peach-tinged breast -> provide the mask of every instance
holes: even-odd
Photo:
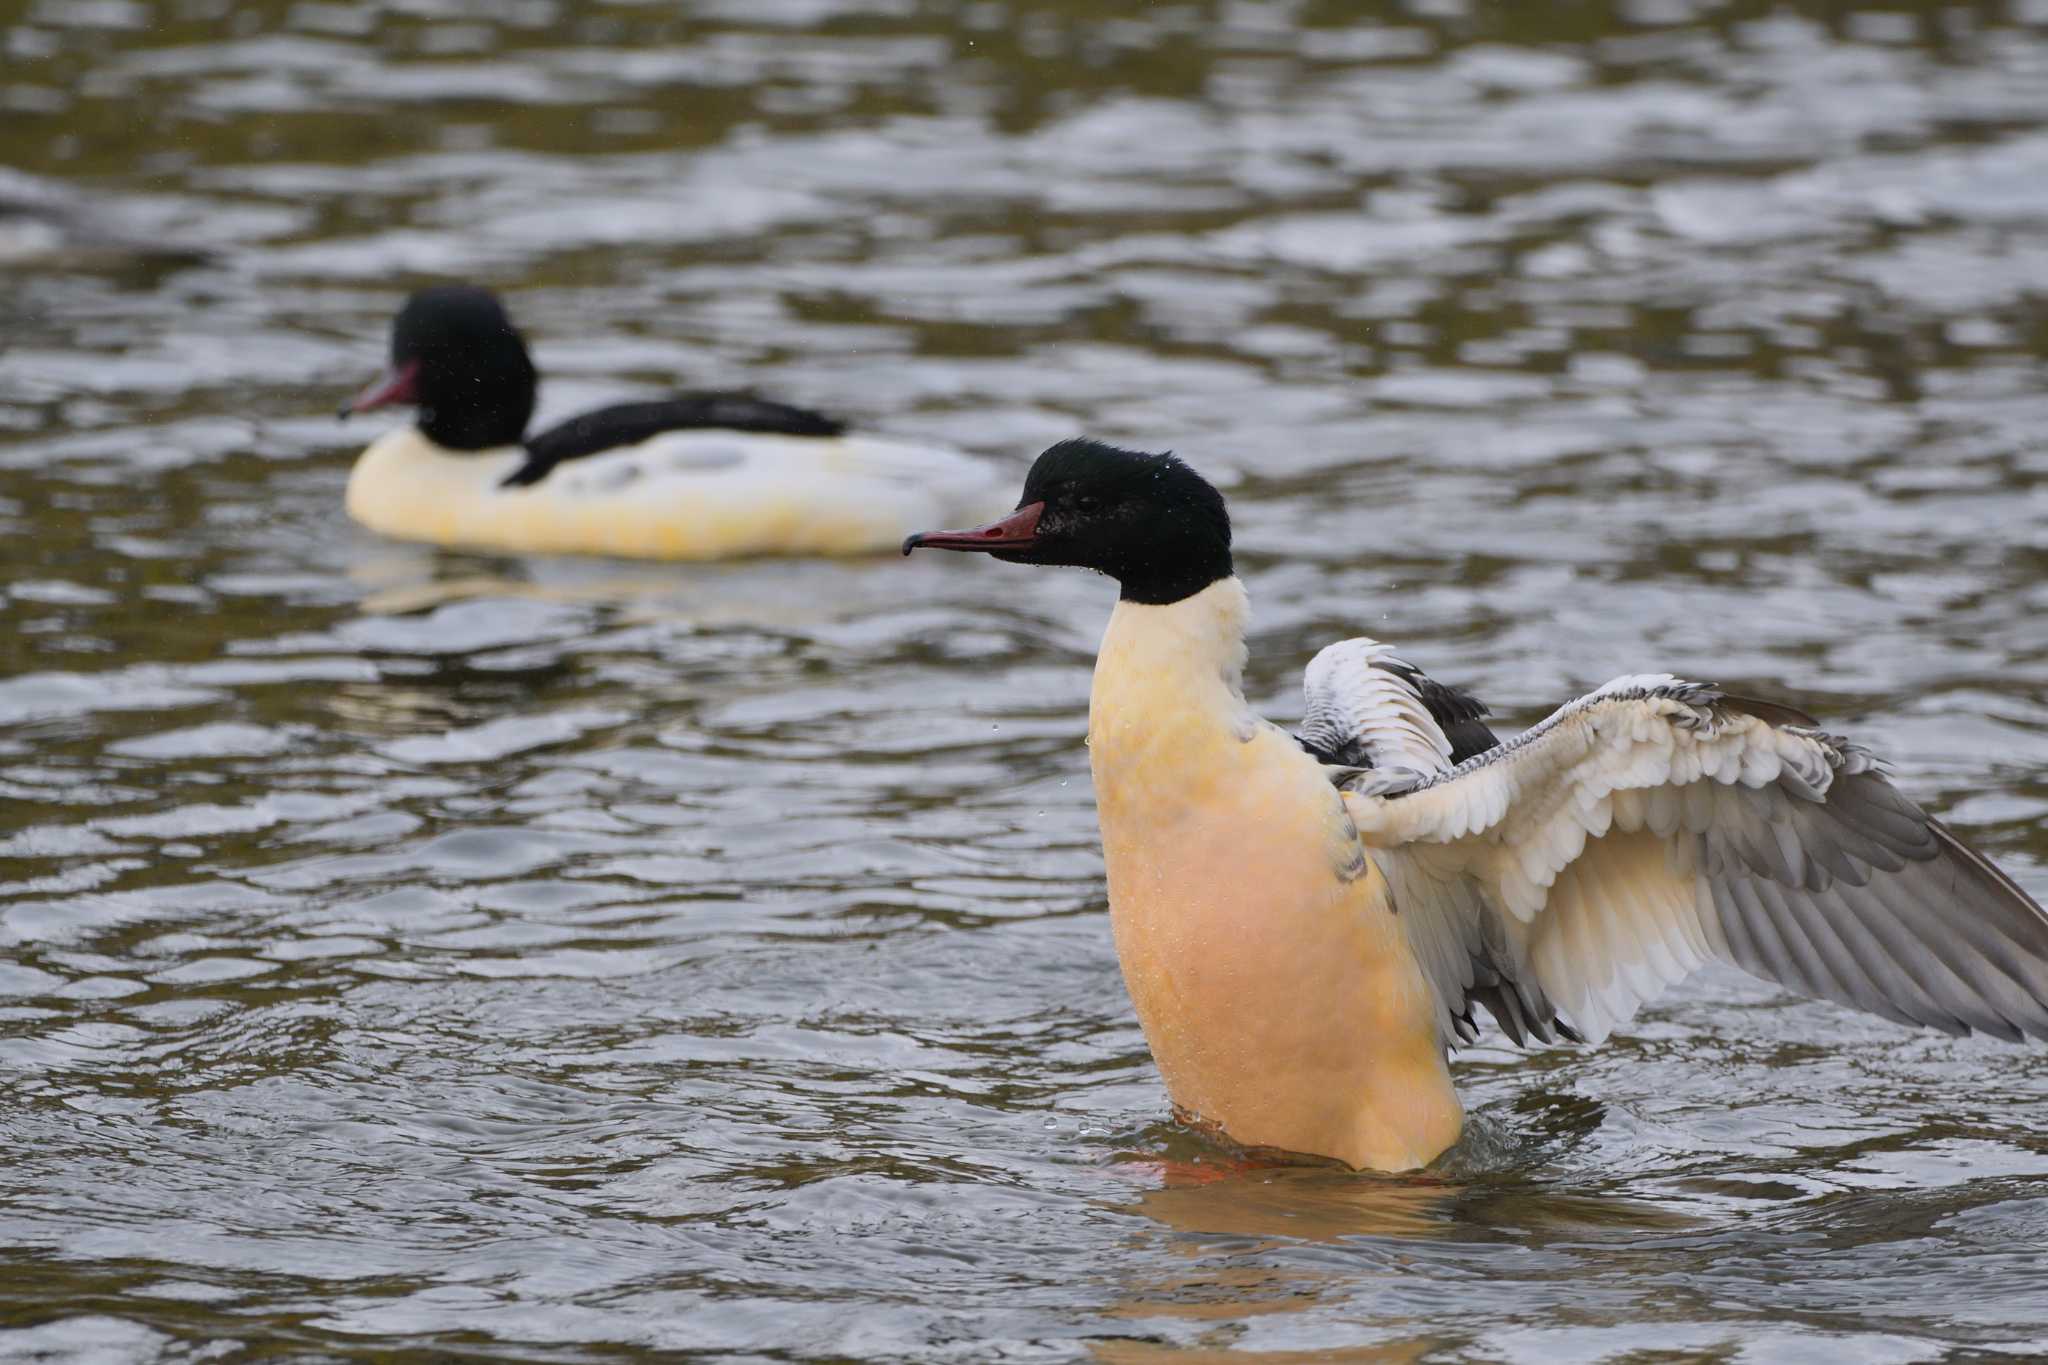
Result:
[[[1135,1007],[1174,1101],[1244,1142],[1334,1156],[1357,1165],[1399,1169],[1425,1163],[1456,1138],[1460,1118],[1444,1067],[1434,1002],[1395,925],[1382,879],[1361,856],[1341,801],[1314,761],[1285,734],[1250,717],[1226,667],[1232,619],[1227,599],[1206,613],[1196,609],[1119,607],[1099,661],[1089,734],[1117,949]]]

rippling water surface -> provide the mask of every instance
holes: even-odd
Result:
[[[1510,5],[869,0],[649,4],[0,0],[0,654],[0,1354],[119,1361],[235,1352],[581,1360],[668,1352],[763,1360],[1931,1359],[2048,1352],[2048,1055],[1898,1029],[1721,974],[1696,981],[1599,1050],[1515,1051],[1493,1038],[1459,1056],[1473,1135],[1426,1180],[1296,1170],[1202,1180],[1218,1155],[1172,1126],[1110,951],[1082,738],[1090,653],[1112,594],[1100,580],[961,561],[638,566],[451,554],[378,542],[342,518],[342,481],[364,434],[324,415],[374,370],[404,290],[449,274],[499,285],[539,346],[545,415],[676,385],[751,385],[1009,464],[1075,431],[1183,453],[1229,483],[1257,607],[1253,692],[1281,720],[1312,648],[1364,629],[1525,721],[1574,689],[1651,664],[1793,699],[1886,752],[1903,785],[2048,894],[2048,8],[2041,0],[1872,7],[1667,0]]]

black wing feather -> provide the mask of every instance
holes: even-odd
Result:
[[[1490,714],[1489,708],[1467,691],[1432,679],[1411,666],[1390,662],[1381,665],[1399,676],[1413,688],[1451,746],[1451,763],[1455,765],[1498,746],[1499,740],[1482,719]]]
[[[836,437],[845,431],[844,423],[816,411],[739,392],[712,392],[659,400],[611,405],[569,419],[525,441],[528,459],[502,482],[502,486],[517,487],[536,484],[560,464],[644,441],[669,430],[714,429],[811,437]]]

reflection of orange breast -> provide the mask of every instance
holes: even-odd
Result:
[[[1243,1142],[1333,1156],[1360,1165],[1402,1169],[1424,1163],[1455,1139],[1460,1122],[1438,1042],[1434,1001],[1406,949],[1377,871],[1361,860],[1340,800],[1313,760],[1280,731],[1253,722],[1229,688],[1166,688],[1179,669],[1160,666],[1157,630],[1119,631],[1114,620],[1098,666],[1090,738],[1117,950],[1136,1009],[1173,1100]]]

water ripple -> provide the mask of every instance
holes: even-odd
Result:
[[[1471,1133],[1437,1172],[1393,1181],[1306,1167],[1230,1176],[1217,1149],[1171,1123],[1111,954],[1082,734],[1104,584],[980,563],[628,565],[507,559],[377,543],[340,515],[348,459],[367,434],[324,416],[379,364],[394,303],[420,276],[471,274],[505,287],[547,373],[541,418],[677,386],[753,386],[1011,464],[1075,430],[1187,454],[1229,489],[1257,614],[1250,692],[1270,715],[1296,715],[1299,663],[1334,635],[1370,631],[1526,722],[1569,691],[1651,664],[1789,698],[1884,751],[1902,781],[2039,891],[2048,888],[2048,651],[2042,644],[2048,409],[2048,16],[2038,3],[1829,11],[1685,0],[1562,7],[1183,5],[1105,16],[1023,1],[940,12],[898,0],[596,7],[413,0],[400,7],[31,0],[0,17],[0,516],[6,675],[0,679],[0,1144],[0,1355],[143,1361],[247,1352],[596,1360],[651,1352],[762,1359],[1929,1358],[2048,1351],[2039,1245],[2048,1075],[2030,1050],[1909,1033],[1713,971],[1596,1050],[1517,1051],[1492,1036],[1459,1055]]]

